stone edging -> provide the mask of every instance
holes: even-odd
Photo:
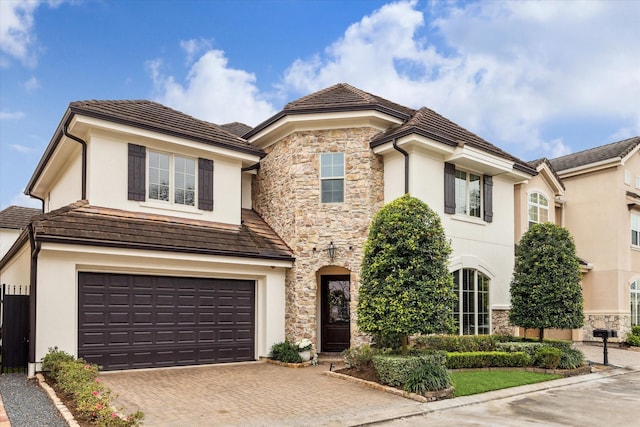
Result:
[[[454,391],[453,387],[433,392],[426,392],[425,396],[412,393],[396,388],[350,376],[332,371],[323,371],[323,375],[329,376],[360,384],[377,390],[382,391],[402,397],[425,403],[452,397]]]
[[[312,366],[312,361],[310,361],[299,363],[288,363],[275,360],[266,358],[261,360],[267,363],[290,368],[301,368],[305,367]]]
[[[37,373],[36,376],[40,386],[46,392],[58,411],[65,420],[70,427],[80,427],[80,426],[75,419],[72,414],[64,404],[58,397],[53,389],[46,382],[45,378],[41,373]]]

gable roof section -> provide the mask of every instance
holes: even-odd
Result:
[[[245,140],[215,124],[201,120],[158,103],[146,100],[90,100],[71,102],[69,108],[72,113],[92,117],[112,122],[118,123],[193,140],[204,143],[261,156],[265,156],[262,150],[254,147]]]
[[[542,158],[527,162],[531,167],[535,169],[539,172],[541,170],[540,166],[544,165],[550,170],[557,182],[561,187],[562,189],[566,189],[563,182],[550,162],[546,157]]]
[[[242,225],[237,226],[149,214],[138,213],[88,205],[87,201],[79,201],[63,208],[35,217],[32,224],[35,241],[146,250],[153,250],[212,255],[293,261],[293,253],[270,227],[252,210],[242,209]]]
[[[220,125],[220,127],[224,130],[237,136],[241,136],[246,133],[250,131],[252,127],[243,123],[239,122],[233,122],[229,123]]]
[[[30,224],[31,218],[42,213],[41,209],[24,207],[22,206],[10,206],[0,212],[0,228],[16,229],[19,230]]]
[[[416,134],[454,147],[461,144],[465,144],[501,158],[513,161],[516,168],[526,172],[536,174],[535,169],[525,162],[513,156],[471,132],[458,125],[434,111],[426,107],[422,107],[412,115],[412,117],[400,126],[383,133],[372,140],[370,145],[372,148],[389,142],[395,139],[412,134]]]
[[[342,112],[368,110],[378,111],[406,121],[415,111],[415,110],[361,90],[345,83],[340,83],[287,103],[283,110],[260,124],[242,136],[247,139],[263,130],[283,117],[289,115],[335,112]]]
[[[622,159],[634,150],[640,143],[640,136],[636,136],[624,140],[582,151],[553,159],[549,161],[557,172],[559,172],[610,160]]]

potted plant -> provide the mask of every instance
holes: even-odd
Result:
[[[305,338],[304,339],[298,340],[295,344],[298,350],[298,352],[303,362],[309,361],[311,358],[311,353],[312,343],[309,339]]]

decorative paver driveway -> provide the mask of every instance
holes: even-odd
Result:
[[[385,418],[385,410],[392,406],[396,415],[405,412],[407,416],[419,410],[418,402],[385,393],[343,380],[322,375],[322,371],[329,370],[327,365],[294,369],[265,363],[256,363],[105,373],[101,375],[102,381],[119,397],[117,403],[130,412],[140,410],[145,413],[144,426],[304,426],[315,425],[338,426],[358,424]]]

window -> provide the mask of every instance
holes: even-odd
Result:
[[[191,206],[195,206],[196,177],[195,166],[195,159],[192,159],[160,152],[149,151],[148,162],[148,198],[154,200],[165,201],[176,204]]]
[[[445,163],[445,174],[444,179],[445,213],[450,214],[457,214],[464,215],[475,218],[481,218],[486,222],[492,222],[493,218],[492,200],[493,178],[486,175],[482,176],[476,173],[457,169],[454,164],[449,163]]]
[[[338,203],[344,201],[344,153],[325,153],[321,154],[320,163],[321,170],[320,174],[321,184],[321,203]]]
[[[640,215],[638,214],[632,213],[631,216],[631,244],[634,246],[639,246],[640,248]]]
[[[459,330],[459,334],[464,335],[482,335],[490,333],[489,290],[489,278],[479,271],[472,269],[461,269],[452,273],[454,282],[454,291],[458,296],[458,300],[454,308],[454,317]]]
[[[544,195],[540,193],[534,192],[529,195],[528,200],[528,210],[529,228],[534,224],[539,224],[544,223],[549,221],[549,206],[548,199]]]
[[[631,311],[630,309],[631,317],[631,326],[640,326],[640,280],[636,280],[630,284],[630,291]]]
[[[196,207],[201,210],[213,211],[213,160],[198,158],[196,167],[196,159],[173,154],[147,150],[145,146],[133,144],[128,144],[128,200],[141,201],[156,200],[178,205]]]

